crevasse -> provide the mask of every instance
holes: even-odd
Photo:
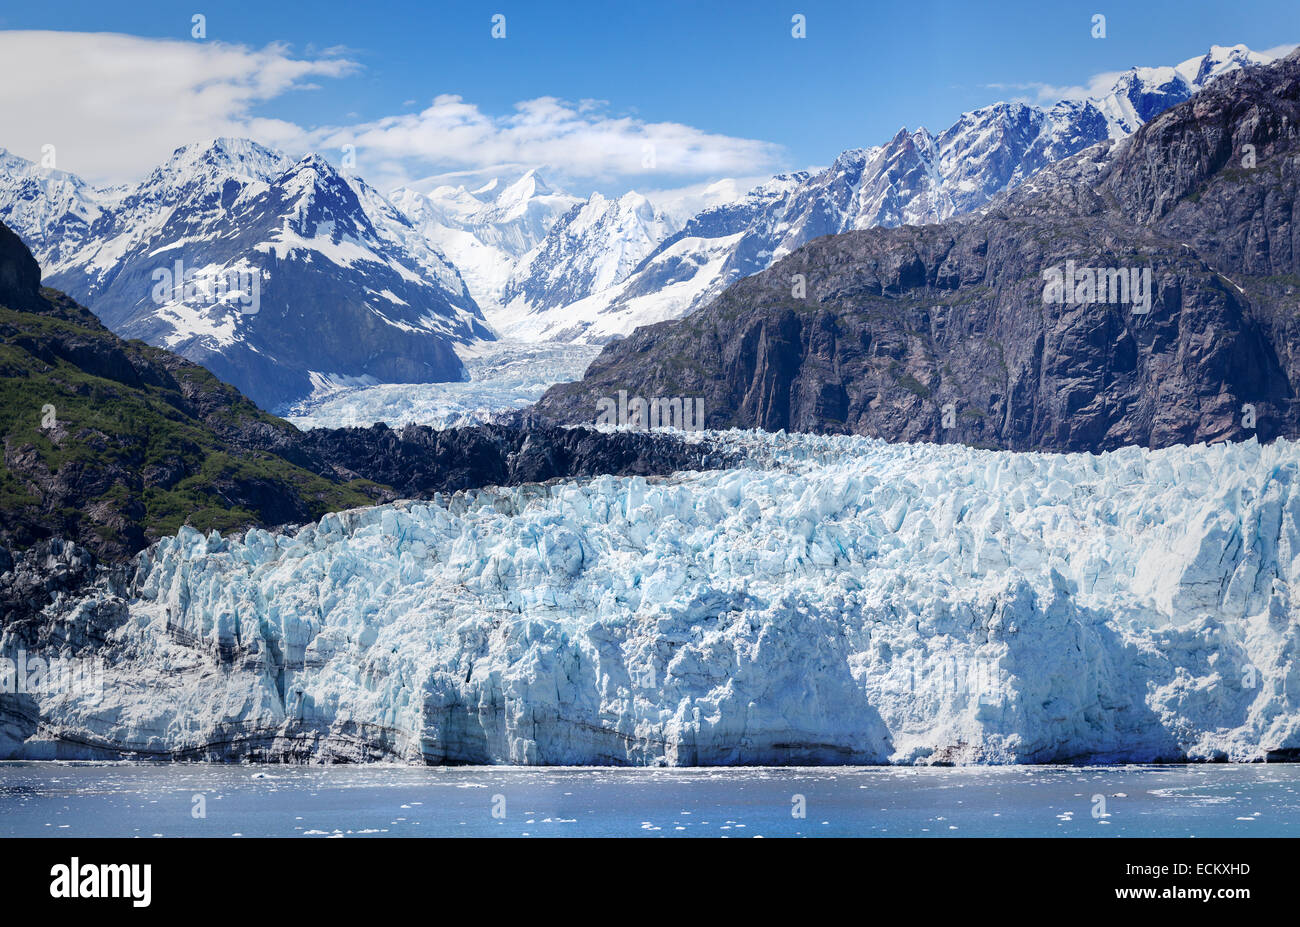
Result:
[[[535,764],[1002,763],[1283,757],[1300,748],[1296,618],[1290,591],[1300,565],[1299,445],[1286,441],[1073,455],[984,452],[959,446],[891,445],[867,439],[732,433],[708,436],[747,452],[745,467],[653,480],[609,477],[484,491],[339,513],[285,535],[253,530],[240,540],[185,529],[139,556],[135,584],[103,649],[107,680],[101,697],[38,696],[40,726],[0,734],[0,754],[30,756],[138,755]],[[110,597],[105,590],[66,608],[62,620],[84,620]]]

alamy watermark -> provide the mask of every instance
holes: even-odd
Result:
[[[630,428],[636,430],[654,430],[662,428],[673,428],[685,431],[699,431],[704,429],[704,402],[702,398],[687,398],[679,397],[647,399],[635,396],[629,398],[626,390],[618,390],[618,398],[602,397],[597,401],[597,417],[596,424]]]
[[[0,656],[0,694],[66,695],[89,701],[96,702],[103,696],[105,672],[103,661],[97,658],[67,658],[56,656],[48,658],[19,649],[14,656]]]
[[[1042,271],[1041,276],[1044,281],[1043,298],[1044,303],[1071,305],[1110,303],[1131,305],[1133,314],[1145,314],[1150,312],[1152,296],[1151,271],[1150,267],[1076,267],[1074,260],[1068,260],[1063,267],[1051,266]]]
[[[954,655],[930,655],[924,658],[913,652],[899,658],[882,681],[885,689],[894,694],[910,696],[925,695],[936,698],[963,697],[983,705],[997,705],[1003,701],[1004,693],[1010,690],[1010,679],[997,660],[977,657],[960,660]]]
[[[155,268],[150,278],[155,282],[150,294],[155,304],[181,303],[187,305],[236,305],[242,315],[256,315],[260,309],[261,269],[248,266],[196,270],[185,266],[183,260],[177,259],[171,267]]]
[[[136,908],[150,907],[152,864],[103,864],[81,863],[79,857],[73,856],[68,863],[55,865],[50,870],[51,881],[49,889],[50,897],[58,899],[129,899]]]

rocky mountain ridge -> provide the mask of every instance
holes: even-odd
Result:
[[[870,228],[933,223],[982,209],[994,198],[1048,166],[1100,142],[1125,138],[1155,115],[1186,100],[1227,73],[1268,62],[1268,57],[1240,45],[1217,46],[1174,67],[1135,67],[1120,75],[1106,91],[1092,98],[1065,100],[1048,107],[1021,102],[1000,102],[962,115],[953,125],[938,133],[903,127],[883,145],[845,150],[823,171],[780,175],[735,201],[703,210],[647,254],[640,264],[613,286],[566,305],[542,304],[531,327],[541,337],[602,343],[630,334],[638,326],[681,317],[708,304],[733,282],[763,270],[805,243],[825,235]]]
[[[850,232],[814,240],[761,273],[738,282],[708,307],[682,320],[644,328],[605,348],[581,381],[556,386],[539,402],[537,411],[567,422],[594,421],[599,399],[623,391],[645,397],[703,397],[708,425],[870,434],[894,441],[960,442],[989,448],[1096,452],[1131,444],[1150,446],[1300,434],[1297,416],[1300,262],[1294,242],[1300,123],[1300,57],[1294,53],[1273,65],[1237,70],[1147,123],[1132,138],[1103,142],[1041,173],[996,200],[982,215],[938,224]],[[1070,302],[1047,300],[1049,273],[1094,268],[1094,277],[1116,268],[1150,278],[1149,310],[1081,287]]]
[[[329,382],[434,382],[465,379],[464,368],[451,346],[492,336],[454,266],[427,242],[393,205],[357,177],[343,174],[315,154],[296,161],[248,140],[222,138],[181,148],[134,188],[94,191],[71,175],[46,170],[7,154],[0,162],[0,216],[34,249],[45,266],[46,282],[89,307],[116,333],[174,351],[204,366],[266,408],[279,408]]]

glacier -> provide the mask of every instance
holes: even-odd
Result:
[[[349,385],[324,376],[312,395],[291,405],[283,416],[299,428],[368,427],[379,421],[396,428],[407,422],[446,428],[486,423],[533,405],[552,385],[579,379],[602,348],[594,345],[500,340],[475,342],[454,347],[470,379],[462,382]]]
[[[0,756],[51,759],[126,757],[563,765],[964,764],[1283,759],[1300,753],[1300,677],[1292,587],[1300,578],[1300,444],[1284,441],[1067,455],[982,451],[958,445],[899,445],[858,437],[717,432],[686,437],[728,446],[746,461],[731,469],[650,479],[604,477],[483,490],[337,513],[292,531],[223,537],[186,528],[137,555],[130,580],[49,607],[50,639],[89,642],[105,665],[102,694],[35,693],[0,717]],[[7,628],[0,652],[19,645]]]

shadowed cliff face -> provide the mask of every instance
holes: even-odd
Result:
[[[39,301],[40,269],[35,259],[16,235],[4,225],[0,223],[0,295],[19,308],[29,308]]]
[[[556,386],[538,403],[537,412],[564,422],[594,421],[600,399],[623,391],[646,398],[703,396],[708,426],[858,433],[899,441],[932,441],[1021,450],[1090,451],[1298,433],[1300,274],[1294,240],[1300,123],[1300,55],[1227,76],[1188,101],[1160,115],[1128,141],[1098,145],[1033,178],[975,218],[938,225],[854,232],[816,240],[764,272],[737,283],[707,308],[683,320],[644,328],[605,349],[581,381]],[[1045,300],[1052,270],[1075,272],[1070,302]],[[1138,286],[1122,293],[1116,273]]]

